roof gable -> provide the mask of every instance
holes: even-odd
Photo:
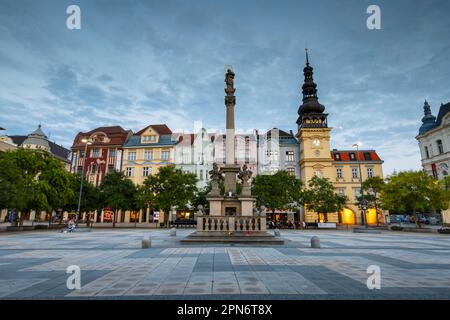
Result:
[[[163,124],[153,124],[155,125],[150,125],[144,128],[137,132],[136,131],[136,135],[142,135],[143,133],[147,131],[147,129],[151,128],[155,131],[160,135],[165,135],[172,134],[172,132],[170,128],[167,125]]]

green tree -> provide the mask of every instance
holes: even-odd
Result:
[[[307,208],[313,212],[326,214],[341,211],[345,204],[347,200],[347,198],[336,193],[333,185],[329,179],[315,176],[310,179],[306,193],[305,199],[307,204]]]
[[[99,213],[103,209],[100,197],[100,192],[99,188],[90,183],[87,179],[83,178],[83,187],[81,200],[80,205],[80,211],[93,212],[91,211],[97,210]],[[79,192],[80,190],[81,176],[77,174],[72,176],[71,182],[71,188],[73,191],[73,196],[69,202],[64,208],[64,210],[71,211],[76,211],[78,206]]]
[[[304,202],[304,200],[301,181],[288,173],[289,172],[283,170],[271,175],[257,175],[254,179],[252,185],[252,194],[257,197],[257,205],[258,207],[263,205],[269,209],[273,215],[276,209],[283,210],[290,209],[297,210]]]
[[[383,179],[377,176],[366,179],[363,183],[364,199],[368,208],[375,208],[376,212],[376,218],[377,226],[379,225],[378,210],[380,207],[379,195],[385,185],[385,183]],[[360,195],[357,199],[357,205],[361,207],[362,198]]]
[[[113,227],[115,227],[117,217],[117,213],[120,208],[123,211],[130,209],[134,209],[136,205],[135,200],[136,187],[130,179],[125,176],[123,172],[112,171],[103,178],[101,183],[99,187],[100,201],[103,207],[107,208],[111,208],[113,212]]]
[[[73,191],[70,187],[70,174],[65,171],[62,164],[48,153],[41,150],[19,149],[0,153],[0,203],[1,207],[13,209],[20,214],[18,223],[22,226],[25,216],[32,210],[38,212],[42,210],[50,211],[63,208],[69,202],[73,195]]]
[[[148,176],[142,186],[148,190],[142,192],[148,196],[158,208],[164,211],[164,221],[167,227],[168,225],[169,212],[172,207],[185,208],[187,207],[188,203],[192,201],[197,191],[196,184],[197,180],[195,174],[189,173],[185,173],[180,170],[172,166],[160,167],[157,174]]]
[[[417,211],[424,213],[448,208],[448,191],[445,187],[445,181],[441,182],[437,179],[433,178],[423,171],[404,171],[392,175],[387,178],[387,183],[382,189],[380,197],[382,207],[392,212],[403,213],[412,213],[416,224],[420,229],[421,225],[417,217]]]
[[[209,202],[207,198],[208,194],[210,193],[212,188],[211,185],[211,181],[209,181],[207,186],[202,189],[197,191],[194,196],[191,203],[191,204],[195,211],[198,207],[200,204],[206,211],[209,207]]]

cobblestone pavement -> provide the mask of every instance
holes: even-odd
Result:
[[[178,230],[176,237],[171,237],[168,230],[93,230],[95,231],[64,234],[50,231],[0,234],[0,299],[168,299],[405,299],[450,299],[450,236],[435,234],[410,234],[390,232],[379,234],[356,234],[345,231],[280,231],[287,242],[281,246],[214,245],[194,246],[180,245],[179,240],[194,230]],[[68,276],[66,270],[69,265],[78,265],[81,270],[81,290],[68,290],[66,283]],[[381,289],[368,290],[366,283],[368,276],[367,267],[371,265],[378,265],[381,270]],[[315,235],[320,236],[322,249],[309,249],[310,238]],[[151,235],[152,249],[140,249],[142,237]]]

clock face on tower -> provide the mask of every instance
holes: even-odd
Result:
[[[317,147],[320,146],[320,140],[318,139],[314,139],[312,143],[314,144],[312,145]]]

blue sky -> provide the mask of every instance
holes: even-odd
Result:
[[[52,140],[69,148],[77,131],[87,131],[99,126],[118,125],[136,131],[152,123],[166,123],[174,130],[193,130],[194,122],[201,120],[206,128],[224,130],[224,66],[231,63],[236,74],[236,126],[241,130],[278,128],[296,131],[297,109],[301,102],[300,88],[303,82],[304,48],[308,46],[319,98],[329,114],[328,124],[332,127],[332,148],[349,149],[354,142],[362,141],[365,148],[375,148],[385,161],[384,172],[420,168],[419,150],[415,139],[423,112],[423,100],[427,98],[435,115],[441,102],[450,102],[450,36],[450,1],[380,1],[376,0],[318,1],[218,1],[214,0],[180,1],[61,1],[46,1],[0,0],[0,126],[5,127],[9,135],[30,133],[40,123]],[[75,3],[81,7],[81,30],[67,30],[66,25],[66,7]],[[366,26],[367,8],[372,3],[381,7],[381,30],[368,30]]]

